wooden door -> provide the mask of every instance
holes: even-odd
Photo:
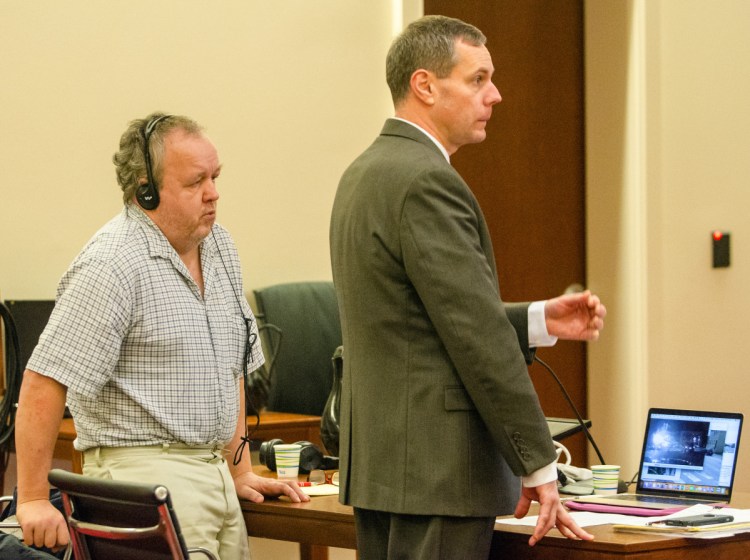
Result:
[[[424,13],[455,17],[477,26],[488,38],[487,45],[495,67],[494,81],[503,98],[487,127],[487,139],[480,145],[465,146],[452,157],[453,163],[477,196],[489,224],[499,271],[501,291],[504,301],[544,299],[562,293],[571,285],[585,285],[585,201],[583,36],[583,0],[424,0]],[[538,355],[557,373],[581,414],[586,417],[586,358],[584,342],[559,342],[554,348],[540,349]],[[551,376],[537,363],[530,368],[532,379],[538,391],[545,415],[573,418],[574,414]],[[588,466],[587,446],[582,433],[562,441],[572,452],[574,465]]]

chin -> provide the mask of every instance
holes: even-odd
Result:
[[[485,131],[480,131],[473,135],[471,139],[468,143],[474,144],[475,143],[479,143],[483,142],[486,138],[486,136],[487,136]]]
[[[211,232],[212,227],[210,226],[206,226],[208,227],[200,227],[195,230],[195,234],[196,238],[200,239],[201,241],[207,237]]]

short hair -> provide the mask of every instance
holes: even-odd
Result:
[[[132,120],[120,139],[119,149],[113,156],[112,160],[115,165],[117,181],[123,193],[123,200],[126,205],[132,201],[136,191],[143,179],[147,179],[146,163],[144,154],[145,128],[151,121],[168,115],[161,112],[155,112],[145,118]],[[160,190],[164,149],[164,138],[173,130],[180,129],[191,135],[199,135],[203,133],[203,128],[196,122],[188,117],[176,115],[170,115],[155,126],[149,138],[149,149],[153,175],[157,190]]]
[[[394,104],[397,105],[405,99],[410,89],[411,77],[416,70],[423,69],[433,72],[440,78],[447,77],[457,62],[455,52],[455,44],[458,39],[475,46],[480,46],[486,44],[486,37],[479,29],[458,19],[435,15],[423,17],[409,24],[393,42],[386,57],[386,78]]]

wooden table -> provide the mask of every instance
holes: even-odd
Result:
[[[309,441],[323,447],[320,438],[320,416],[307,415],[279,412],[263,412],[260,416],[260,424],[256,430],[256,416],[249,416],[247,420],[251,438],[254,442],[279,438],[288,443],[299,441]],[[77,436],[72,418],[63,418],[55,447],[54,458],[72,460],[72,472],[82,473],[82,461],[81,454],[73,448],[73,442]]]
[[[733,537],[706,540],[686,538],[678,536],[615,532],[609,525],[586,528],[597,538],[590,542],[567,540],[554,529],[534,547],[528,547],[528,540],[534,528],[497,524],[494,532],[490,559],[577,560],[625,560],[629,558],[652,560],[713,560],[750,558],[750,532]],[[327,558],[324,546],[357,549],[352,508],[339,504],[337,496],[312,497],[310,502],[298,504],[280,500],[269,500],[260,504],[241,501],[249,536],[297,542],[301,543],[301,559]],[[750,508],[750,494],[738,494],[732,502],[733,507]],[[256,466],[256,472],[264,476],[275,476],[264,467]]]
[[[586,530],[595,536],[595,540],[588,542],[568,540],[554,530],[532,548],[528,546],[528,540],[533,531],[533,527],[526,527],[496,524],[490,558],[511,558],[541,560],[559,560],[563,559],[588,560],[625,560],[632,557],[641,560],[729,560],[750,558],[750,533],[744,533],[736,536],[717,539],[705,539],[687,538],[675,535],[615,532],[611,525],[587,527]],[[732,507],[745,508],[750,507],[750,493],[736,495],[732,502]]]
[[[356,539],[352,507],[340,504],[337,495],[312,497],[310,501],[305,503],[294,503],[284,500],[268,499],[261,504],[257,504],[244,500],[240,500],[249,536],[296,542],[300,543],[300,560],[328,560],[328,547],[356,549]],[[262,476],[273,477],[277,475],[254,461],[254,471]]]

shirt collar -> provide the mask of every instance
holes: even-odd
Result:
[[[134,203],[130,203],[125,206],[124,212],[129,219],[133,219],[140,224],[145,232],[148,232],[146,237],[151,255],[166,257],[175,260],[180,258],[162,231],[140,207]],[[213,244],[207,243],[205,238],[200,243],[201,254],[208,250],[208,254],[212,254],[214,250]],[[213,228],[212,231],[209,235],[213,235]]]
[[[417,129],[427,136],[440,150],[444,156],[446,160],[450,163],[450,156],[445,147],[432,135],[424,129],[418,125],[411,121],[398,117],[392,117],[393,119],[401,121],[409,124]]]

